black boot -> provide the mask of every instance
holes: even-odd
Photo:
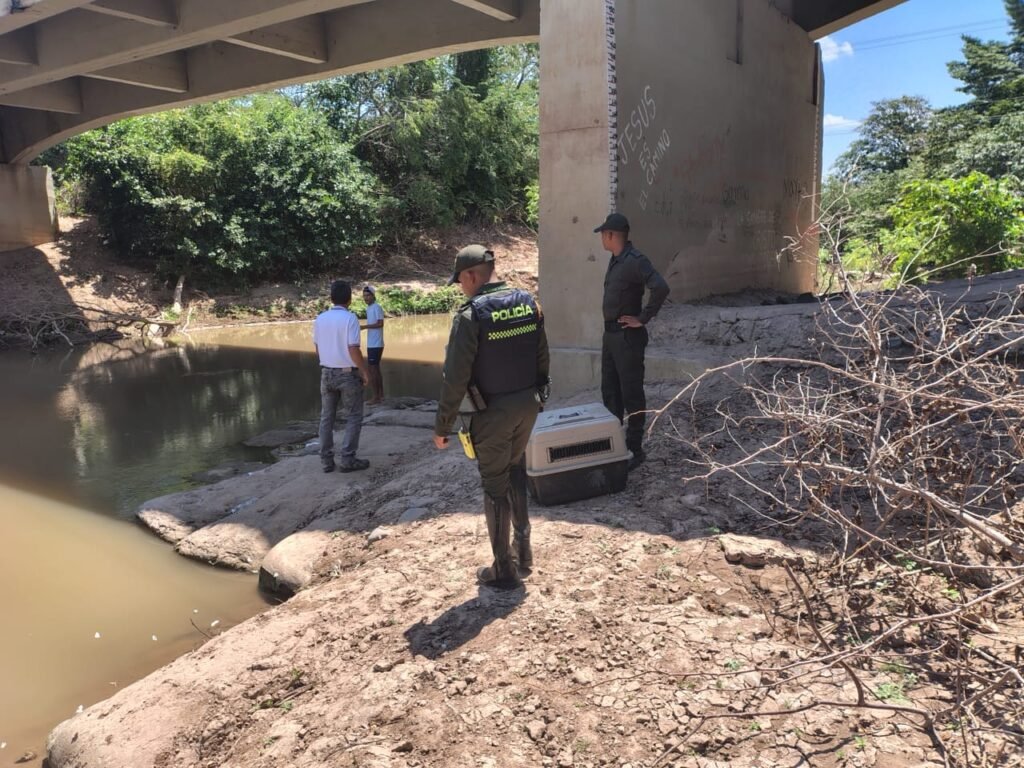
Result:
[[[627,440],[627,448],[631,451],[633,455],[627,466],[627,471],[632,471],[641,465],[644,461],[646,456],[641,444],[639,441],[631,443]]]
[[[533,564],[533,558],[530,537],[531,528],[528,513],[527,478],[524,465],[522,461],[510,469],[510,496],[512,504],[513,554],[520,570],[531,571]]]
[[[629,461],[627,467],[627,471],[632,471],[639,467],[645,460],[646,456],[643,449],[637,449],[633,451],[633,456]]]
[[[500,589],[513,589],[522,585],[512,555],[509,539],[511,520],[511,502],[508,496],[501,498],[494,498],[485,493],[484,500],[484,509],[494,560],[490,567],[478,569],[478,580],[482,585]]]

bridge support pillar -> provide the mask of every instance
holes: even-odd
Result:
[[[51,170],[46,166],[10,165],[0,164],[0,252],[51,242],[57,238],[58,224]]]
[[[762,0],[561,0],[541,4],[541,83],[540,286],[552,343],[557,347],[598,348],[602,329],[600,303],[608,257],[592,230],[612,208],[630,217],[635,245],[645,252],[670,284],[675,302],[757,288],[799,293],[814,289],[818,259],[815,223],[820,177],[823,82],[817,45],[784,12],[786,5]]]

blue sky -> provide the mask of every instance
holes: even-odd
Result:
[[[949,106],[967,100],[956,88],[960,84],[948,74],[946,62],[961,59],[961,34],[968,34],[986,40],[1008,40],[1009,26],[1002,0],[909,0],[903,4],[822,39],[826,86],[823,162],[826,171],[856,137],[856,127],[870,112],[872,102],[907,95],[923,96],[935,107]]]

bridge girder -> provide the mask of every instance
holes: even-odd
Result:
[[[20,12],[0,16],[0,163],[25,163],[44,149],[78,133],[124,117],[233,96],[470,49],[539,39],[540,0],[244,0],[24,0]],[[769,0],[815,38],[905,0]]]

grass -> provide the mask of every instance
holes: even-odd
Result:
[[[897,681],[889,681],[881,683],[874,690],[875,696],[882,701],[907,701],[905,690],[905,684],[903,680]]]

